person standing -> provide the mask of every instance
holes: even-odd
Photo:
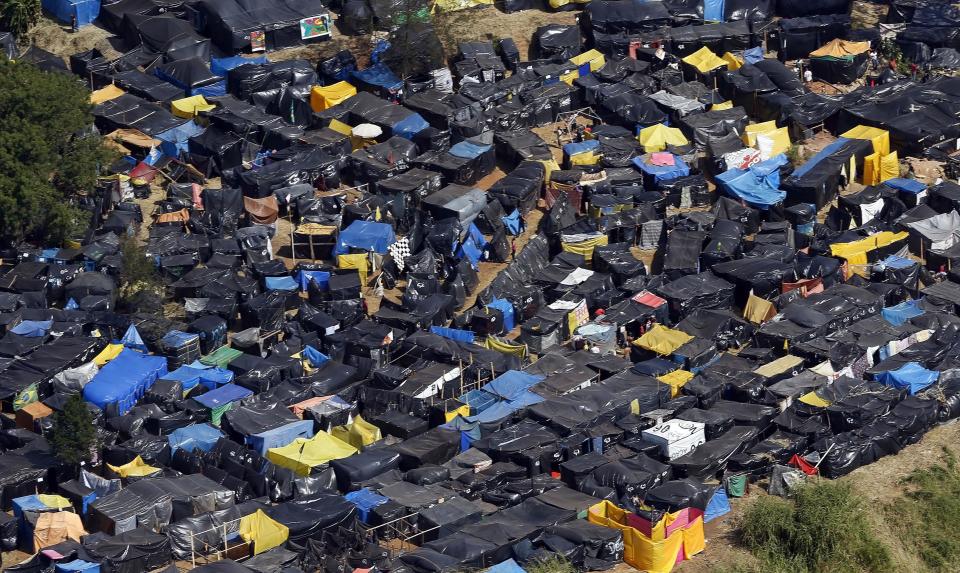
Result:
[[[871,63],[871,67],[873,71],[877,71],[879,67],[879,60],[878,55],[876,50],[871,50],[869,54],[870,61]]]
[[[74,13],[71,17],[71,24],[72,32],[75,33],[79,31],[79,27],[78,20],[76,13]]]

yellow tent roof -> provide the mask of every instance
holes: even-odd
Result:
[[[161,145],[162,141],[158,139],[151,137],[136,129],[125,128],[116,130],[105,136],[105,140],[118,140],[122,143],[147,149]]]
[[[374,443],[382,439],[381,430],[376,426],[366,421],[358,414],[351,423],[342,426],[338,426],[331,429],[331,434],[336,438],[344,442],[349,444],[358,450],[366,446]]]
[[[299,475],[308,476],[312,468],[330,461],[351,456],[358,451],[355,447],[325,432],[321,431],[311,439],[298,438],[291,443],[282,447],[268,449],[267,458],[275,464],[292,470]]]
[[[838,39],[834,39],[809,54],[810,57],[819,58],[823,57],[836,58],[843,58],[852,57],[869,51],[870,47],[870,43],[866,41],[862,42],[855,42]]]
[[[99,367],[103,366],[121,353],[124,347],[122,344],[115,343],[113,344],[108,344],[93,360],[95,364]]]
[[[367,253],[358,253],[356,254],[344,254],[338,255],[338,269],[357,269],[360,276],[361,286],[366,285],[366,280],[369,268]]]
[[[825,400],[818,395],[812,391],[800,397],[799,401],[806,404],[817,407],[822,407],[824,408],[830,406],[830,402]]]
[[[72,507],[72,503],[66,498],[60,495],[52,494],[40,494],[36,496],[43,504],[50,508],[63,509]]]
[[[591,72],[596,71],[603,67],[605,63],[605,58],[602,53],[595,49],[591,49],[576,56],[570,59],[570,62],[575,65],[580,66],[589,62]]]
[[[111,84],[98,90],[93,91],[90,96],[91,104],[96,105],[116,98],[126,93],[125,91],[115,85]]]
[[[661,124],[656,124],[641,130],[638,139],[643,147],[645,152],[649,153],[663,151],[668,145],[677,146],[681,146],[689,144],[689,142],[680,129],[671,127]]]
[[[357,89],[351,84],[345,81],[343,81],[327,86],[315,86],[311,89],[310,100],[311,108],[318,112],[323,111],[344,101],[357,94]]]
[[[738,70],[743,64],[742,60],[737,56],[730,52],[725,52],[721,59],[727,62],[729,71],[734,71]]]
[[[729,100],[717,103],[711,105],[710,111],[731,109],[733,106],[733,102]]]
[[[176,100],[171,103],[171,110],[172,114],[178,117],[189,119],[196,117],[199,113],[214,110],[216,106],[207,102],[202,95],[196,95]]]
[[[778,313],[773,303],[757,296],[751,292],[749,296],[743,312],[744,318],[755,324],[760,324],[774,317]]]
[[[126,464],[119,466],[115,466],[107,464],[108,468],[114,472],[122,478],[131,477],[141,477],[150,475],[155,473],[161,471],[161,468],[154,467],[147,464],[139,455],[134,460]]]
[[[718,68],[727,66],[728,62],[718,56],[705,46],[699,50],[683,58],[682,61],[693,66],[701,73],[705,73]]]
[[[789,150],[791,143],[789,135],[789,128],[783,127],[762,133],[757,134],[757,148],[760,150],[762,158],[767,159],[786,152]]]
[[[253,542],[254,546],[253,554],[258,554],[281,545],[286,542],[289,537],[289,528],[271,518],[261,510],[257,511],[241,518],[239,526],[239,534],[244,541],[248,543]]]
[[[632,343],[641,348],[655,352],[661,355],[666,355],[671,354],[679,347],[693,339],[694,337],[682,331],[669,328],[656,323],[652,328],[639,338]]]
[[[757,135],[769,132],[777,129],[776,121],[772,120],[770,121],[747,125],[742,138],[747,146],[754,147],[757,141]]]
[[[79,542],[82,536],[87,534],[83,526],[80,516],[71,512],[49,512],[38,515],[33,534],[34,551],[38,551],[69,539]]]
[[[840,135],[840,137],[851,139],[857,139],[872,140],[874,151],[884,156],[890,154],[889,132],[875,127],[860,125]]]
[[[685,370],[677,370],[657,377],[658,380],[670,386],[671,388],[671,397],[677,397],[679,394],[682,387],[694,377],[694,374]]]

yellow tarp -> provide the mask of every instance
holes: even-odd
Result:
[[[624,543],[624,561],[639,570],[649,573],[669,573],[682,558],[691,556],[703,550],[703,530],[702,517],[698,518],[684,529],[676,529],[668,536],[664,536],[666,517],[653,527],[651,538],[629,525],[630,514],[606,500],[588,509],[588,522],[621,531]],[[689,549],[684,548],[689,544]]]
[[[124,347],[122,344],[108,344],[93,360],[98,367],[102,367],[121,353]]]
[[[741,59],[734,54],[730,52],[726,52],[722,57],[723,60],[727,62],[729,71],[735,71],[742,67],[743,63]]]
[[[592,150],[570,156],[569,160],[571,165],[597,165],[602,157],[598,155]]]
[[[332,130],[345,136],[352,137],[352,127],[341,121],[334,119],[332,119],[329,124],[328,127]]]
[[[711,111],[721,110],[732,109],[733,105],[732,101],[728,100],[723,102],[712,104],[710,108]]]
[[[671,388],[671,397],[676,398],[680,393],[681,388],[694,377],[694,374],[685,370],[676,370],[658,377],[657,378],[658,380],[670,386]]]
[[[719,68],[725,67],[729,64],[724,59],[719,57],[705,46],[699,50],[683,58],[682,61],[692,66],[702,73],[706,73]]]
[[[803,363],[803,359],[793,355],[786,355],[761,366],[754,370],[754,373],[768,378],[776,376],[797,367]]]
[[[123,144],[149,149],[153,147],[157,147],[163,144],[161,140],[151,137],[136,129],[118,129],[105,136],[105,140],[119,141]]]
[[[867,186],[877,185],[879,182],[881,157],[879,153],[874,152],[864,158],[862,178],[862,183]]]
[[[583,255],[586,262],[592,261],[593,252],[596,246],[608,245],[608,238],[605,234],[588,240],[576,243],[572,243],[562,242],[562,251]]]
[[[789,135],[789,128],[783,127],[757,135],[757,147],[760,151],[762,157],[766,159],[785,153],[789,150],[791,143]]]
[[[291,443],[282,447],[268,449],[267,458],[275,464],[292,470],[300,476],[308,476],[312,468],[336,459],[341,459],[355,454],[358,450],[351,445],[321,430],[311,439],[298,438]]]
[[[579,70],[575,70],[570,72],[560,75],[559,80],[567,85],[572,86],[574,81],[575,80],[580,77]]]
[[[62,496],[53,494],[39,494],[37,496],[40,501],[49,508],[64,509],[72,507],[71,502],[66,498]]]
[[[330,108],[356,95],[358,90],[352,85],[344,80],[328,86],[315,86],[311,89],[310,98],[310,104],[313,111],[320,112]]]
[[[458,416],[461,416],[465,418],[470,415],[470,406],[467,404],[465,404],[452,411],[444,412],[445,422],[449,423],[453,420]]]
[[[861,54],[870,50],[870,42],[855,42],[838,39],[833,39],[808,55],[813,58],[849,58]]]
[[[259,508],[256,512],[242,517],[239,526],[239,534],[244,541],[248,543],[253,542],[254,546],[253,553],[258,554],[281,545],[286,542],[289,537],[289,528],[271,518]]]
[[[761,123],[747,125],[744,131],[742,138],[745,144],[749,147],[755,147],[757,144],[757,136],[760,134],[769,132],[777,129],[776,121],[769,121]]]
[[[633,342],[634,345],[661,355],[667,355],[671,354],[678,348],[693,339],[694,337],[682,331],[669,328],[656,323],[653,327]]]
[[[148,476],[161,471],[161,468],[154,467],[146,464],[139,455],[134,460],[126,464],[119,466],[115,466],[107,464],[108,468],[122,478],[133,477],[139,477]]]
[[[367,274],[369,270],[368,255],[364,253],[356,254],[344,254],[338,255],[338,269],[357,269],[359,273],[362,286],[366,285]]]
[[[812,406],[817,407],[821,407],[825,408],[832,404],[819,396],[814,392],[809,392],[799,398],[799,401]]]
[[[382,439],[381,430],[376,426],[364,420],[358,414],[351,423],[342,426],[338,426],[331,429],[331,435],[336,438],[344,442],[349,444],[358,450],[366,446],[374,443]]]
[[[485,344],[486,348],[510,355],[516,356],[522,360],[526,357],[528,349],[526,344],[515,344],[489,336],[487,336]]]
[[[868,252],[907,238],[909,235],[906,231],[897,233],[890,231],[883,231],[860,240],[847,243],[835,243],[831,245],[831,255],[844,259],[851,265],[856,265],[860,267],[853,270],[859,274],[866,273],[864,266],[868,264]]]
[[[553,171],[559,171],[560,167],[556,161],[552,159],[548,160],[535,160],[544,165],[545,171],[545,181],[550,181],[550,176]]]
[[[201,112],[206,112],[215,109],[216,105],[208,103],[202,95],[195,95],[179,99],[171,102],[171,111],[173,115],[186,119],[193,119]]]
[[[591,49],[576,56],[570,59],[570,62],[578,67],[589,62],[591,72],[595,72],[605,65],[605,58],[602,53],[595,49]]]
[[[889,132],[878,128],[860,125],[840,135],[840,137],[851,139],[860,139],[872,141],[874,152],[878,153],[883,156],[890,154]]]
[[[641,130],[638,139],[643,148],[646,153],[650,153],[662,151],[668,146],[681,146],[688,145],[689,142],[680,129],[666,126],[662,124],[656,124]]]
[[[895,178],[898,178],[900,173],[898,155],[896,151],[894,151],[881,158],[879,174],[879,183]]]
[[[115,85],[112,84],[98,90],[92,91],[90,98],[91,104],[96,105],[116,98],[126,93],[125,91]]]
[[[60,543],[68,539],[80,542],[81,537],[87,534],[83,526],[80,516],[71,512],[48,512],[39,514],[34,530],[33,539],[34,551],[39,551],[44,548]]]
[[[751,292],[744,308],[743,316],[747,320],[755,324],[761,324],[771,319],[777,314],[777,310],[773,303],[757,296]]]

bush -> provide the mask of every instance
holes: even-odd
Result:
[[[904,541],[907,546],[913,548],[924,562],[934,571],[956,571],[960,563],[960,537],[957,533],[960,529],[960,468],[953,452],[944,448],[944,462],[928,468],[914,470],[903,482],[909,489],[904,498],[892,504],[888,512],[892,523],[896,524],[899,532],[906,537]]]
[[[870,530],[861,501],[853,494],[848,483],[824,482],[800,487],[790,501],[771,497],[759,498],[748,507],[738,528],[739,541],[761,560],[763,572],[826,572],[837,573],[882,572],[892,570],[892,560],[888,548],[879,541]]]
[[[120,277],[120,299],[122,307],[131,311],[138,311],[140,304],[146,299],[150,298],[146,293],[163,294],[160,278],[153,259],[147,256],[144,248],[135,237],[124,238],[121,244],[121,250],[123,257],[123,265]]]
[[[526,564],[524,568],[528,573],[577,573],[576,568],[567,560],[560,556],[556,556],[533,564]]]
[[[57,457],[65,463],[74,465],[91,460],[96,452],[98,441],[93,415],[80,394],[75,394],[70,397],[66,403],[63,410],[55,415],[51,438],[50,442]]]

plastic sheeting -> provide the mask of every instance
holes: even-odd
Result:
[[[103,410],[115,403],[119,414],[126,413],[158,378],[167,373],[167,358],[160,356],[150,356],[125,348],[119,355],[104,366],[90,382],[83,388],[83,397]]]

